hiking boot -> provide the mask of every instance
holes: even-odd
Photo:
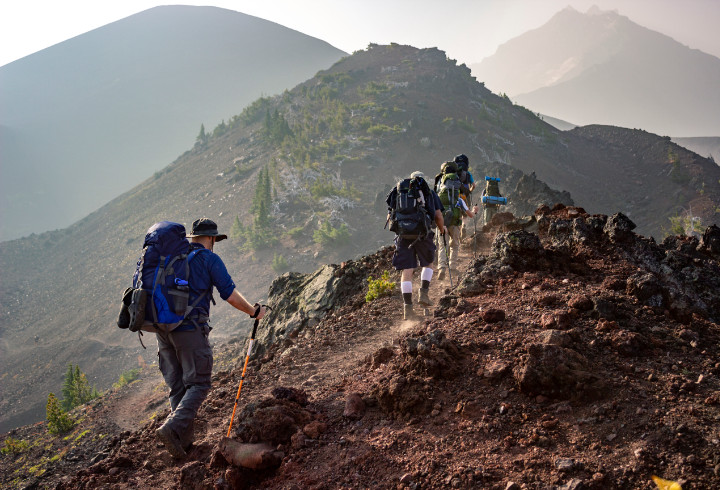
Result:
[[[179,437],[182,448],[187,452],[191,449],[194,441],[194,419],[185,430]]]
[[[418,292],[418,302],[420,305],[427,306],[432,306],[433,304],[429,297],[429,289],[424,288],[420,288]]]
[[[441,280],[445,279],[446,273],[445,269],[440,269],[438,276],[438,279]]]
[[[413,305],[411,304],[404,304],[404,314],[403,316],[404,320],[412,320],[417,318],[417,317],[413,309]]]
[[[186,458],[186,453],[178,436],[172,428],[166,423],[159,427],[155,432],[157,438],[166,448],[173,458],[178,459]]]

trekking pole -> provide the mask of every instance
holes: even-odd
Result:
[[[448,275],[451,287],[451,290],[453,287],[452,278],[452,274],[449,261],[449,251],[445,234],[443,234],[443,242],[445,251],[446,263],[448,270]]]
[[[259,324],[259,319],[255,318],[254,324],[242,372],[239,386],[236,397],[234,406],[228,431],[226,436],[229,438],[231,433],[231,429],[233,424],[234,417],[239,399],[249,359],[253,349],[256,332]],[[267,310],[271,310],[270,306],[265,305],[261,305],[261,307],[265,307]]]

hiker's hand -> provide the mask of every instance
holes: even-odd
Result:
[[[473,214],[477,214],[478,212],[478,206],[476,205],[474,205],[472,209],[473,213]]]
[[[259,320],[263,318],[267,310],[266,306],[262,305],[256,302],[254,306],[255,308],[254,312],[251,316],[251,318],[253,318],[257,320]]]

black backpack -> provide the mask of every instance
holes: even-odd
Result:
[[[431,197],[427,183],[422,178],[402,179],[396,186],[396,193],[395,206],[392,212],[390,230],[403,238],[419,238],[425,236],[430,232],[432,220],[427,210],[426,203]]]

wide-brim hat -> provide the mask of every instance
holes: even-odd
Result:
[[[208,218],[201,218],[194,221],[191,229],[191,233],[186,236],[189,238],[205,236],[215,237],[217,242],[226,239],[228,235],[219,234],[216,223]]]
[[[410,175],[411,179],[419,177],[420,178],[424,180],[426,179],[424,173],[418,170],[414,172]]]

